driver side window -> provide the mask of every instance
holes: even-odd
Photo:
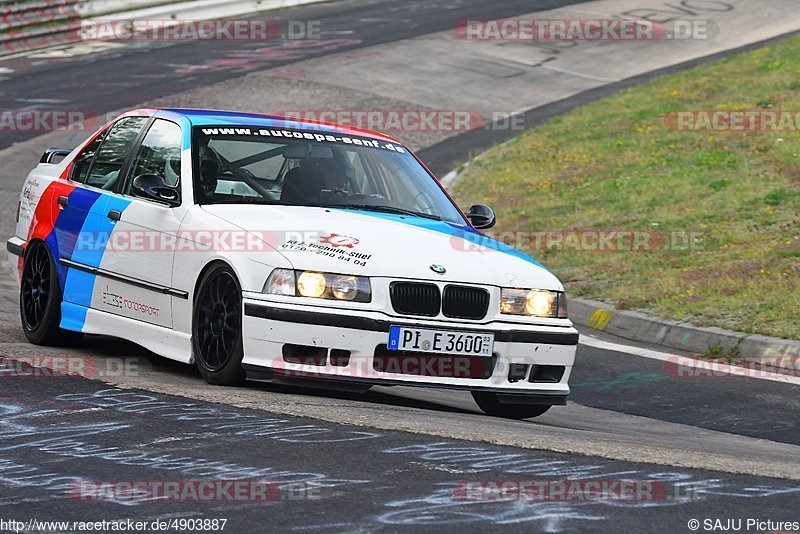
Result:
[[[123,191],[124,195],[131,195],[132,179],[144,174],[148,174],[161,176],[167,185],[174,187],[180,184],[182,135],[181,128],[175,123],[161,119],[157,119],[153,123],[143,140],[141,146],[133,164]]]

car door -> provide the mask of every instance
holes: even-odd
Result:
[[[116,122],[94,140],[77,156],[70,173],[70,178],[73,188],[69,194],[58,197],[55,209],[59,210],[54,227],[60,265],[59,273],[63,289],[62,323],[64,327],[80,330],[83,326],[88,308],[92,307],[97,277],[105,250],[107,239],[113,228],[106,216],[110,203],[114,202],[112,191],[125,167],[130,152],[148,119],[147,117],[125,117]]]
[[[134,150],[134,155],[122,181],[105,208],[104,216],[114,228],[111,240],[108,244],[102,262],[102,267],[105,274],[98,306],[103,311],[166,327],[172,327],[172,298],[186,298],[186,293],[172,289],[172,268],[180,223],[187,210],[187,205],[172,206],[132,195],[132,181],[138,176],[145,174],[162,176],[167,184],[179,188],[181,174],[187,174],[182,168],[183,131],[179,125],[166,119],[156,118],[146,127],[146,132]]]

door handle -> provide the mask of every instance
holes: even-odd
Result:
[[[121,217],[122,213],[118,210],[111,210],[107,213],[107,217],[112,220],[117,221],[121,220]]]
[[[59,196],[57,200],[58,204],[63,207],[68,205],[68,196],[67,196],[61,195],[63,196]]]

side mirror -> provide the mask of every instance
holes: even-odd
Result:
[[[155,201],[169,205],[171,207],[180,205],[180,194],[177,188],[167,185],[163,177],[153,174],[144,174],[136,177],[132,183],[131,192],[135,196]]]
[[[470,221],[475,229],[488,229],[494,226],[496,221],[495,215],[492,209],[485,205],[479,204],[471,206],[469,210],[466,214],[466,216]]]

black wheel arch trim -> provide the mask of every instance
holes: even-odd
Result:
[[[241,282],[236,271],[228,262],[218,258],[215,258],[207,263],[202,267],[194,281],[192,292],[193,300],[195,299],[200,288],[200,285],[206,273],[217,266],[227,267],[232,271],[239,287],[241,288]],[[193,308],[194,310],[194,303]]]
[[[287,309],[250,303],[245,303],[244,310],[245,316],[254,317],[285,322],[383,332],[388,332],[390,326],[408,324],[402,321],[390,321],[363,317]],[[448,326],[442,326],[444,330],[471,332],[490,332],[494,334],[496,341],[507,342],[561,345],[577,345],[579,337],[577,332],[564,333],[552,332],[540,332],[520,330],[488,330],[476,326],[476,328],[456,328]]]

